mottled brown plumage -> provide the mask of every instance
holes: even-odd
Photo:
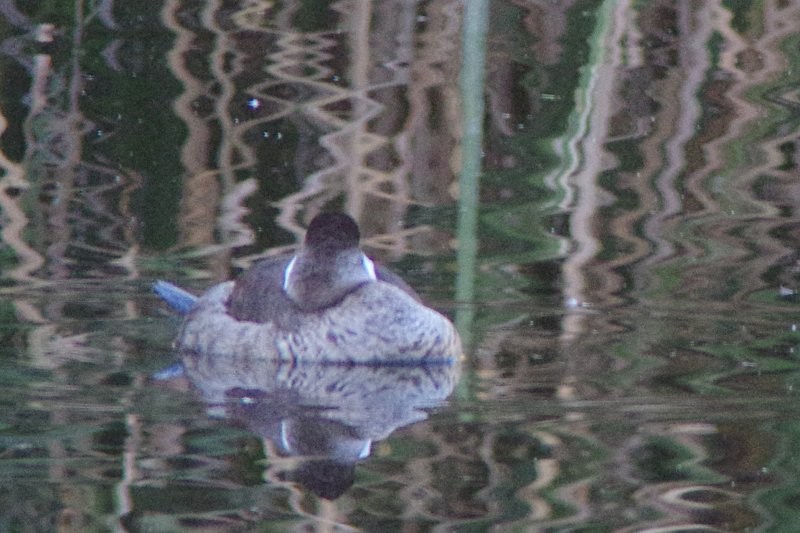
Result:
[[[359,233],[354,221],[344,214],[321,214],[311,222],[303,245],[296,255],[273,258],[259,262],[237,280],[215,286],[199,299],[188,316],[178,342],[180,348],[197,352],[244,353],[250,356],[269,359],[376,363],[385,361],[409,363],[453,362],[461,356],[460,340],[452,324],[445,317],[423,305],[414,291],[398,276],[389,270],[373,264],[358,247]]]

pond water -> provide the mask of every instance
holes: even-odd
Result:
[[[0,1],[0,224],[0,531],[485,531],[796,531],[800,521],[799,142],[800,3],[783,1],[364,1],[227,2],[198,0],[34,2]],[[154,279],[167,279],[196,293],[239,273],[258,258],[293,250],[314,213],[342,209],[359,221],[368,253],[400,273],[431,305],[454,319],[465,344],[465,360],[453,368],[258,366],[230,376],[217,366],[195,374],[177,371],[172,345],[181,321],[150,291]]]

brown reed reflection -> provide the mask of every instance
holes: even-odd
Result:
[[[41,281],[74,277],[95,277],[105,274],[134,276],[136,249],[131,226],[130,195],[137,185],[137,174],[96,162],[84,161],[83,154],[87,135],[103,135],[83,115],[79,102],[84,74],[77,62],[65,65],[54,65],[50,56],[43,54],[29,54],[25,47],[20,47],[14,59],[27,68],[31,79],[29,112],[24,122],[12,131],[4,127],[7,136],[19,139],[26,146],[23,160],[18,164],[4,158],[3,196],[4,214],[14,222],[4,229],[4,240],[13,246],[22,264],[8,274],[10,278],[22,281]],[[46,24],[35,27],[29,22],[32,31],[27,37],[45,45],[53,40],[53,26]],[[78,22],[72,35],[75,46],[80,46],[82,35],[82,11],[77,11]],[[27,234],[25,243],[17,237],[24,228]],[[24,15],[20,14],[19,24],[25,25]],[[115,198],[112,204],[106,198]]]
[[[609,98],[596,107],[611,109],[611,115],[596,126],[610,125],[607,135],[601,130],[592,133],[605,140],[612,157],[634,145],[639,160],[631,169],[617,161],[608,168],[605,192],[636,207],[623,207],[612,199],[607,210],[590,209],[590,239],[580,247],[591,258],[600,243],[613,255],[591,266],[587,276],[593,287],[590,301],[598,303],[635,289],[659,293],[666,281],[658,279],[659,272],[680,270],[681,295],[693,299],[745,298],[764,287],[770,267],[793,264],[795,255],[790,246],[773,236],[787,229],[788,220],[781,221],[778,205],[791,209],[771,191],[783,190],[795,166],[786,164],[786,147],[794,135],[781,125],[792,102],[783,96],[793,90],[789,81],[781,78],[788,61],[780,46],[793,36],[793,29],[781,22],[797,15],[795,6],[771,4],[755,16],[763,16],[765,27],[742,32],[732,26],[732,13],[715,1],[694,9],[687,5],[656,2],[643,6],[632,20],[630,9],[619,13],[615,24],[624,30],[611,42],[627,45],[608,54],[626,61],[612,68],[613,84],[595,95]],[[776,94],[772,97],[754,100],[757,88]],[[601,194],[581,185],[578,189],[591,199]],[[729,279],[740,279],[740,287],[729,293]],[[627,273],[637,281],[634,288],[625,279]],[[784,283],[793,286],[792,276],[783,275]],[[763,119],[774,108],[773,121]]]
[[[798,274],[796,67],[792,52],[800,6],[768,0],[732,12],[729,2],[609,2],[590,8],[578,2],[493,1],[489,28],[479,267],[483,294],[476,303],[476,341],[459,405],[442,418],[406,428],[380,445],[351,491],[335,502],[315,498],[279,475],[292,461],[269,465],[263,500],[242,503],[230,494],[254,485],[245,455],[263,445],[241,436],[242,448],[216,455],[191,440],[213,426],[148,409],[149,398],[175,398],[146,388],[146,355],[164,355],[138,317],[157,315],[140,285],[119,283],[165,272],[220,280],[260,256],[290,249],[314,213],[334,207],[355,215],[373,252],[387,261],[413,254],[447,259],[456,245],[443,216],[429,217],[442,227],[409,224],[420,213],[449,212],[457,195],[462,129],[459,87],[463,4],[449,0],[331,3],[323,13],[307,13],[303,1],[233,3],[167,0],[159,4],[161,26],[140,32],[132,3],[105,1],[72,3],[72,19],[36,20],[37,6],[4,1],[0,13],[10,28],[2,44],[10,81],[17,72],[27,76],[24,95],[12,91],[0,110],[0,199],[5,275],[14,358],[48,377],[14,384],[23,418],[47,417],[57,429],[79,427],[98,437],[62,436],[43,423],[44,444],[26,448],[25,432],[2,452],[4,471],[24,476],[28,451],[40,454],[44,478],[60,488],[48,500],[76,530],[144,511],[176,517],[145,504],[197,482],[224,502],[224,512],[190,506],[185,526],[237,527],[271,519],[274,508],[297,518],[297,528],[351,527],[388,515],[390,526],[453,528],[501,523],[512,528],[555,528],[604,521],[623,531],[649,528],[758,527],[758,491],[784,482],[762,470],[789,436],[766,432],[764,422],[792,416],[771,407],[740,416],[740,404],[692,402],[711,394],[791,394],[781,380],[794,363],[793,308],[768,307],[780,283],[793,296]],[[158,80],[165,123],[181,122],[179,139],[118,137],[143,125],[115,123],[113,106],[96,111],[107,92],[142,80],[134,65],[164,60],[172,79]],[[138,193],[156,183],[173,183],[174,217],[153,218]],[[174,241],[142,238],[143,227],[175,222]],[[178,161],[173,173],[145,169],[156,151]],[[114,486],[116,508],[97,511],[91,499],[105,497],[102,484]],[[151,49],[140,44],[166,34],[167,47]],[[586,19],[595,30],[576,36],[573,29]],[[546,131],[526,133],[552,115]],[[576,69],[583,73],[573,86],[565,78]],[[177,95],[164,87],[178,80]]]
[[[181,155],[187,175],[180,226],[191,230],[181,242],[211,244],[221,217],[214,217],[217,194],[227,194],[245,172],[254,172],[261,186],[240,198],[255,207],[266,202],[278,208],[278,224],[299,238],[312,215],[333,202],[344,206],[367,230],[367,243],[388,258],[400,258],[413,238],[418,247],[432,241],[430,229],[420,227],[400,232],[409,203],[451,203],[449,188],[454,176],[448,165],[434,169],[419,168],[421,162],[448,161],[457,137],[457,92],[440,101],[429,99],[430,87],[445,87],[457,77],[457,66],[448,53],[457,39],[458,17],[453,11],[432,5],[426,17],[433,30],[418,36],[415,26],[419,13],[414,3],[385,2],[373,12],[365,5],[352,11],[332,7],[330,25],[354,28],[350,31],[296,32],[292,26],[298,6],[290,2],[278,9],[263,3],[227,13],[209,2],[199,14],[216,36],[213,49],[204,50],[210,58],[207,71],[194,68],[198,55],[196,27],[181,25],[183,4],[169,1],[164,11],[164,22],[179,36],[169,62],[186,90],[175,104],[180,116],[185,118],[190,133]],[[270,196],[268,177],[277,171],[300,182],[299,191],[280,197]],[[293,165],[273,170],[274,151],[296,133],[300,135]],[[431,105],[450,110],[448,120],[433,122],[426,119]],[[253,241],[239,230],[239,238],[224,240],[228,246],[243,246]],[[393,46],[373,46],[374,35],[393,35]],[[343,48],[354,53],[344,64],[337,52]],[[212,149],[207,142],[218,133],[221,142]],[[451,129],[451,133],[428,131],[441,126]],[[201,161],[216,161],[214,169]]]

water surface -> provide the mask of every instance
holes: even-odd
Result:
[[[798,56],[800,8],[795,2],[403,2],[104,2],[69,4],[5,2],[0,5],[0,213],[0,531],[342,530],[590,531],[792,531],[800,518],[800,374],[798,320]],[[281,386],[212,386],[161,372],[176,360],[171,347],[180,322],[150,291],[152,280],[164,278],[198,292],[241,271],[259,257],[293,250],[312,216],[324,209],[344,209],[359,221],[368,253],[396,269],[429,303],[456,321],[467,349],[458,372],[360,369],[367,374],[263,368],[260,373]],[[360,388],[360,406],[317,395],[330,382],[381,384],[395,397]]]

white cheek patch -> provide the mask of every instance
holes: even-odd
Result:
[[[362,254],[362,264],[367,272],[370,279],[374,281],[378,281],[377,280],[374,263],[366,255]]]
[[[292,447],[289,442],[288,433],[285,420],[282,420],[280,426],[280,437],[281,445],[285,451],[290,452],[292,451]]]
[[[370,455],[371,449],[371,439],[368,439],[365,443],[365,444],[359,453],[358,458],[360,459],[364,459]]]
[[[288,291],[289,283],[289,279],[297,258],[297,256],[294,256],[289,263],[285,269],[284,274],[283,283],[283,287],[284,291]]]

